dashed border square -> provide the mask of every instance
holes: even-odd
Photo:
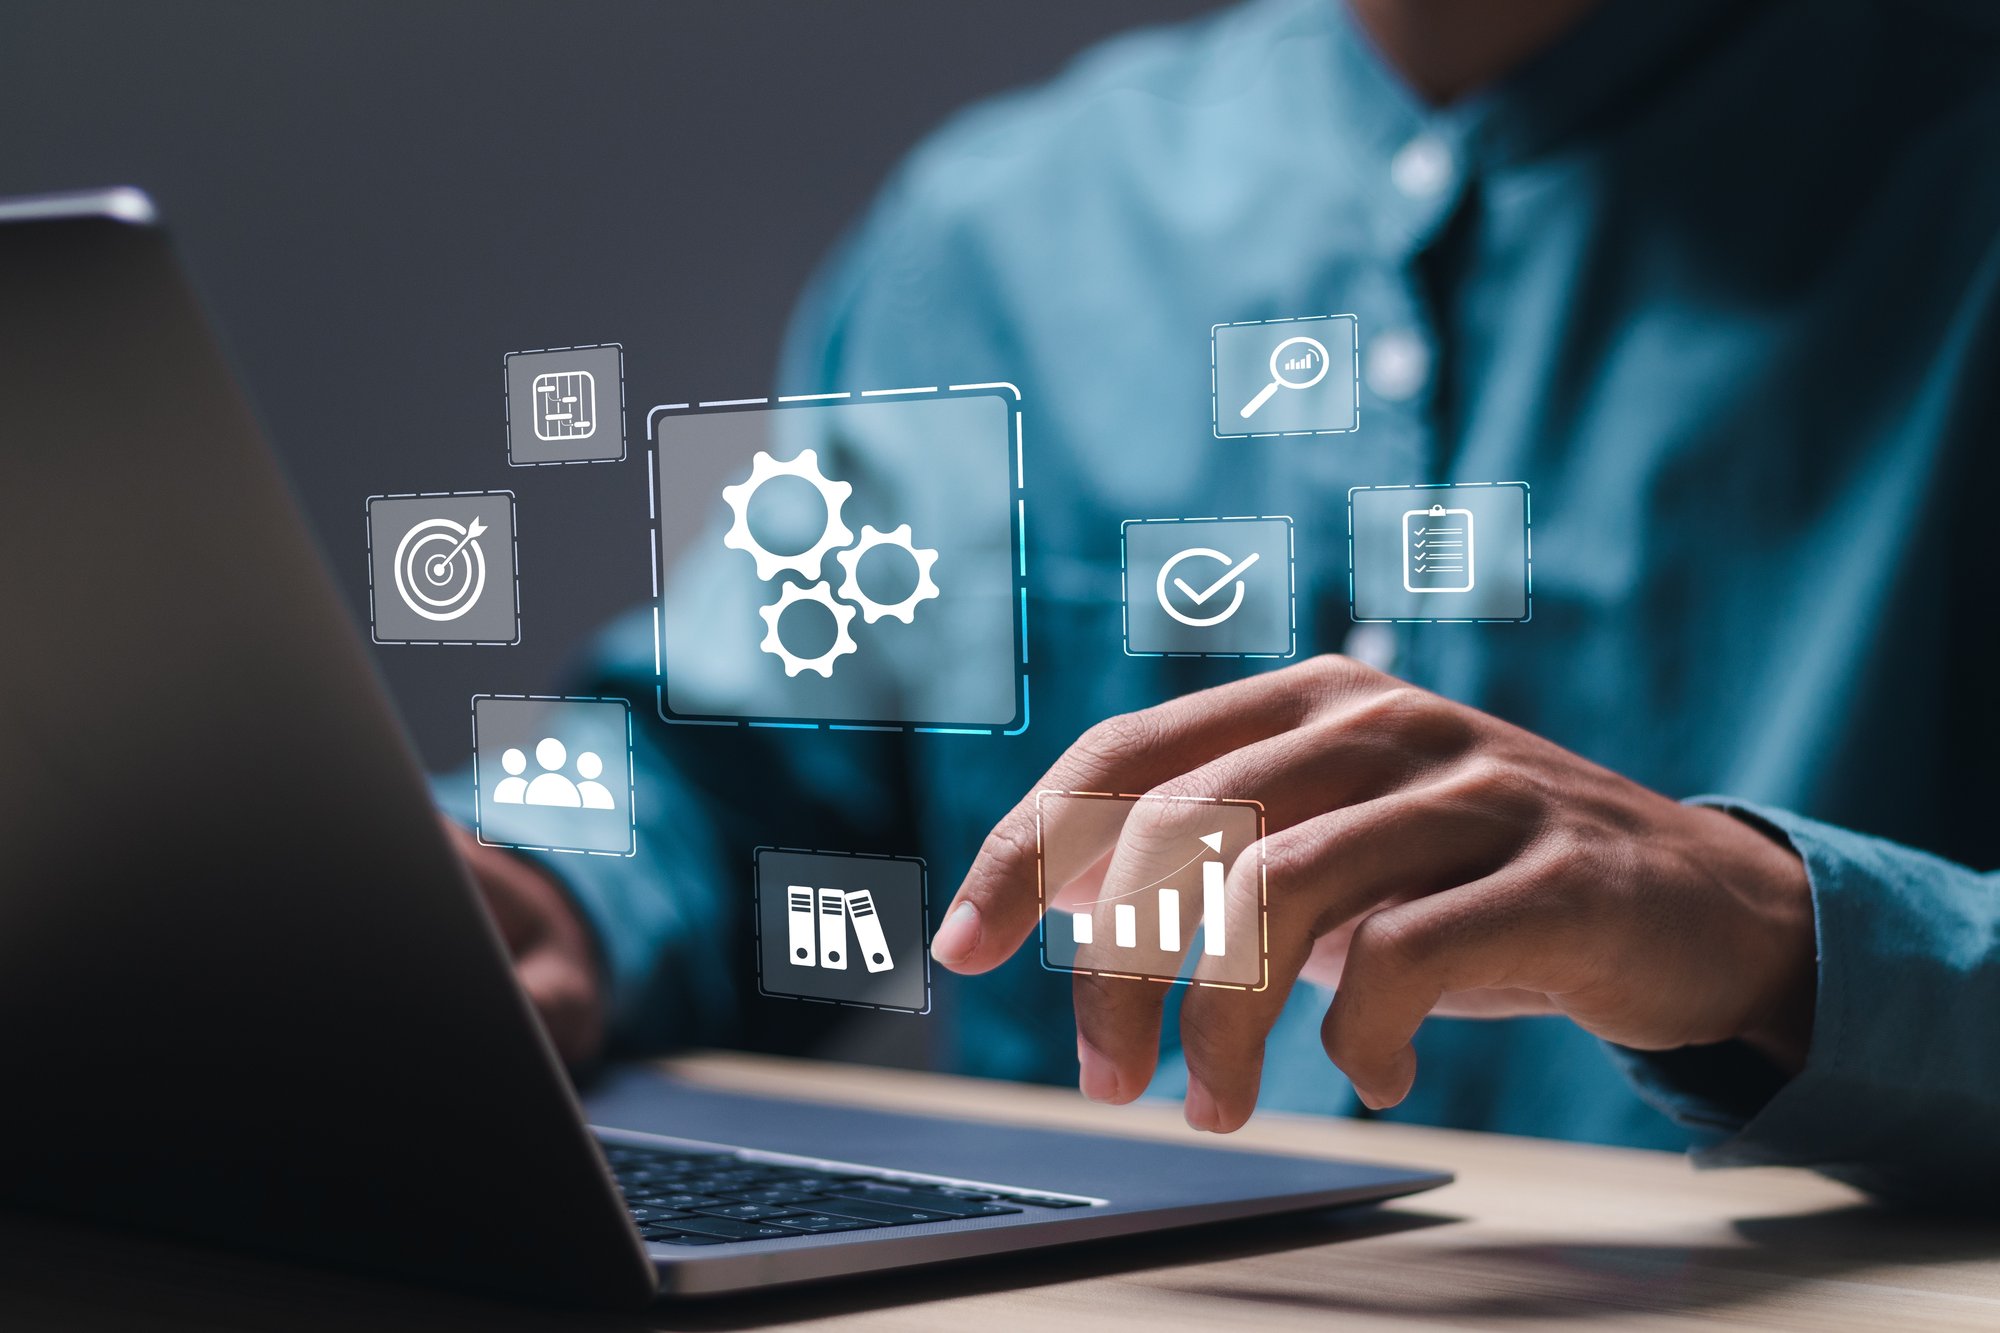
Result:
[[[602,696],[565,696],[487,693],[472,696],[470,709],[473,739],[472,752],[472,775],[475,840],[484,846],[552,853],[620,858],[636,856],[637,791],[632,706],[627,699]],[[489,841],[483,831],[482,786],[480,782],[477,703],[487,700],[564,703],[616,703],[624,709],[627,749],[628,844],[623,852]]]
[[[1021,389],[1008,381],[844,391],[657,404],[647,413],[647,495],[651,545],[653,638],[655,651],[656,709],[662,721],[670,725],[985,736],[1025,734],[1031,720],[1026,572],[1024,438]],[[827,720],[674,715],[665,700],[665,659],[660,596],[664,577],[656,471],[658,465],[657,418],[666,413],[770,407],[823,405],[836,402],[903,397],[997,396],[1000,391],[1012,396],[1013,516],[1017,703],[1015,724],[1011,727],[950,725],[941,723],[848,722]]]
[[[505,353],[503,357],[503,425],[508,465],[512,467],[535,467],[568,466],[624,462],[629,456],[626,410],[625,363],[623,343],[608,342],[600,344],[588,344],[529,349]],[[509,383],[508,364],[514,357],[566,351],[599,350],[604,348],[616,348],[619,353],[619,411],[618,415],[620,451],[616,458],[556,459],[532,461],[517,461],[513,458],[511,424],[511,395]]]
[[[768,844],[755,847],[752,854],[753,888],[752,916],[754,956],[756,960],[758,992],[763,997],[918,1016],[931,1013],[933,984],[928,943],[931,938],[928,862],[920,857],[878,853],[859,853]],[[927,946],[919,950],[924,976],[924,1003],[920,1009],[804,995],[767,989],[764,983],[763,967],[761,906],[763,890],[760,857],[767,852],[836,857],[861,860],[904,862],[918,866],[920,880],[919,897],[923,918],[921,938]]]
[[[1363,624],[1525,624],[1533,618],[1532,490],[1524,480],[1503,482],[1454,482],[1361,486],[1349,487],[1347,499],[1348,580],[1347,597],[1351,622]],[[1523,497],[1524,613],[1518,617],[1360,617],[1355,614],[1356,582],[1354,570],[1354,497],[1357,492],[1403,490],[1456,490],[1519,487]]]
[[[379,646],[516,646],[522,641],[522,622],[520,592],[518,498],[512,490],[460,491],[380,494],[368,496],[364,504],[365,538],[369,609],[369,630],[371,642]],[[506,640],[436,639],[382,639],[377,635],[373,554],[372,508],[376,501],[439,498],[483,498],[498,495],[508,496],[511,532],[510,553],[515,626],[513,639]]]
[[[1298,615],[1296,545],[1296,524],[1289,515],[1237,515],[1233,516],[1183,517],[1123,520],[1120,526],[1121,621],[1124,653],[1128,656],[1142,658],[1206,658],[1284,660],[1296,656],[1298,649]],[[1281,521],[1286,525],[1287,545],[1287,595],[1291,642],[1285,652],[1147,652],[1134,650],[1130,643],[1130,573],[1127,555],[1127,531],[1136,525],[1231,522],[1237,521]]]
[[[1229,321],[1211,325],[1211,415],[1214,438],[1221,439],[1277,438],[1351,433],[1359,429],[1361,388],[1359,322],[1357,314],[1342,314],[1269,318],[1258,320]],[[1354,412],[1350,424],[1344,427],[1330,427],[1311,430],[1223,432],[1220,427],[1222,421],[1219,395],[1217,334],[1221,328],[1271,324],[1303,324],[1322,320],[1346,320],[1354,325],[1352,369]]]

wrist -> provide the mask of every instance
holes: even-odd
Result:
[[[1717,820],[1731,855],[1721,872],[1747,913],[1749,932],[1756,942],[1748,975],[1756,978],[1735,1036],[1790,1076],[1804,1068],[1811,1042],[1817,987],[1818,962],[1811,888],[1803,861],[1781,831],[1752,816],[1729,808],[1702,807]]]

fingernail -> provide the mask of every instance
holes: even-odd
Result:
[[[1190,1075],[1184,1107],[1184,1116],[1190,1127],[1199,1131],[1217,1132],[1221,1122],[1218,1108],[1211,1094],[1198,1079]]]
[[[979,943],[981,927],[978,911],[971,901],[963,901],[951,910],[935,936],[931,948],[931,955],[938,962],[948,967],[957,966],[970,957]]]
[[[1118,1099],[1119,1081],[1117,1070],[1106,1058],[1087,1043],[1079,1033],[1077,1044],[1077,1056],[1080,1068],[1079,1089],[1090,1100],[1102,1103],[1113,1103]]]

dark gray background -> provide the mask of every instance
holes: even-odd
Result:
[[[174,0],[10,0],[0,45],[0,195],[129,182],[159,201],[362,624],[366,614],[363,499],[384,492],[515,488],[521,499],[524,641],[516,648],[380,648],[376,656],[432,767],[458,766],[468,757],[467,699],[475,692],[543,692],[559,684],[561,663],[593,625],[648,596],[646,562],[631,558],[624,528],[593,516],[630,509],[645,487],[624,464],[531,470],[506,467],[500,401],[501,355],[513,349],[616,340],[626,344],[628,382],[641,364],[662,367],[670,385],[737,385],[746,366],[771,366],[786,317],[803,281],[904,151],[952,110],[983,95],[1052,75],[1074,51],[1113,31],[1210,9],[1213,0],[1015,0],[986,6],[919,0],[679,0],[567,3],[508,0]],[[561,189],[522,163],[556,162]]]

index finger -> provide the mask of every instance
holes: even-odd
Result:
[[[1078,824],[1073,813],[1039,807],[1043,792],[1138,795],[1233,751],[1296,726],[1311,705],[1301,678],[1288,671],[1248,678],[1105,721],[1087,731],[987,836],[932,943],[932,957],[961,974],[985,972],[1005,961],[1033,931],[1041,914],[1040,849],[1044,844],[1064,847],[1066,859],[1087,870],[1112,848],[1118,829],[1105,832]],[[1065,885],[1051,882],[1046,888],[1052,900]]]

